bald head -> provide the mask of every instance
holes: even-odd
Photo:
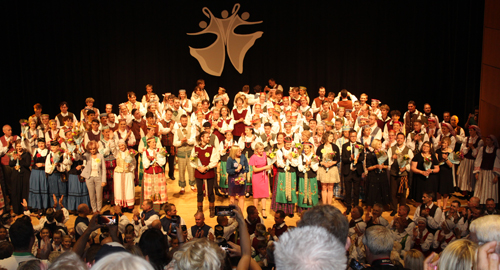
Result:
[[[2,129],[3,132],[6,136],[10,137],[12,134],[12,129],[10,125],[4,125]]]
[[[154,228],[160,230],[161,230],[162,224],[161,226],[161,221],[157,219],[158,220],[154,220],[151,225],[153,229]]]
[[[471,197],[469,201],[469,206],[472,207],[476,208],[479,207],[480,203],[480,199],[477,197]]]

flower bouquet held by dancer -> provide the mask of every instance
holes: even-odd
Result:
[[[63,205],[67,205],[67,183],[65,180],[63,183],[63,179],[61,176],[61,172],[65,172],[66,167],[62,163],[62,155],[59,142],[53,139],[50,143],[50,152],[47,156],[45,164],[45,171],[47,175],[48,179],[48,193],[55,195],[56,201],[54,201],[53,197],[49,196],[49,205],[53,205],[57,203],[57,201],[63,196]]]
[[[313,150],[314,146],[311,142],[305,142],[303,145],[304,153],[300,157],[300,163],[298,167],[299,189],[299,193],[298,200],[297,204],[299,212],[306,210],[318,204],[318,192],[317,181],[316,177],[319,166],[319,157],[315,155]],[[337,153],[337,157],[339,156]]]
[[[13,210],[16,215],[23,215],[23,208],[21,204],[25,198],[29,197],[29,189],[30,173],[31,157],[29,153],[23,148],[21,140],[17,140],[15,143],[15,152],[11,152],[12,154],[11,159],[9,162],[10,167],[12,167],[11,183],[12,187],[11,200],[11,205]]]
[[[292,146],[292,138],[287,136],[284,140],[284,148],[277,151],[277,157],[278,175],[274,186],[272,202],[272,208],[274,211],[283,210],[288,215],[293,216],[295,203],[297,202],[296,189],[296,171],[300,162],[299,158],[300,156]]]
[[[114,174],[114,193],[115,205],[119,206],[123,208],[128,208],[127,210],[131,212],[134,206],[135,199],[134,180],[134,171],[136,167],[136,161],[135,156],[137,155],[137,151],[127,148],[127,143],[122,139],[118,141],[117,146],[115,145],[114,141],[110,141],[110,147],[115,158],[117,166],[115,167]]]
[[[152,200],[155,211],[160,211],[162,205],[167,202],[167,187],[165,175],[163,167],[166,163],[166,150],[162,148],[157,149],[155,136],[147,139],[148,150],[143,151],[142,158],[144,169],[144,179],[143,183],[144,195],[144,200],[148,199]]]
[[[330,132],[325,132],[322,139],[322,143],[317,149],[316,154],[319,160],[318,178],[321,182],[322,186],[322,195],[321,195],[323,204],[332,204],[333,196],[333,192],[334,184],[340,184],[340,179],[338,169],[336,165],[340,160],[340,151],[338,147],[334,142],[334,134]]]
[[[96,141],[90,141],[87,145],[88,153],[84,153],[83,164],[84,168],[81,175],[85,180],[88,190],[90,198],[91,207],[93,212],[97,212],[101,211],[102,205],[102,194],[103,188],[106,184],[106,168],[103,155],[98,152],[98,145]]]
[[[228,159],[227,158],[226,170],[228,175],[230,204],[234,204],[235,197],[237,196],[238,205],[242,210],[244,206],[244,198],[246,186],[247,173],[249,173],[249,166],[248,161],[245,155],[242,155],[242,152],[239,146],[233,145],[231,148]]]
[[[45,139],[42,137],[37,139],[37,144],[38,148],[33,151],[33,164],[31,173],[30,177],[29,190],[29,200],[28,198],[29,207],[33,209],[45,209],[49,207],[49,198],[47,176],[45,170],[45,164],[46,160],[49,150],[46,148]]]
[[[206,192],[209,202],[210,216],[211,218],[215,217],[215,197],[213,188],[215,179],[215,172],[214,168],[216,168],[219,159],[219,155],[216,151],[215,147],[209,145],[210,137],[210,132],[202,131],[198,138],[198,145],[194,147],[191,153],[191,165],[195,170],[195,176],[198,194],[197,195],[197,212],[203,212],[203,184],[205,184]]]

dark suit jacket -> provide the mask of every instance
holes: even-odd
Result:
[[[351,153],[354,154],[354,149],[349,150],[348,152],[347,148],[352,143],[348,142],[342,146],[342,174],[346,176],[347,175],[349,174],[350,170],[350,165],[355,161],[351,160]],[[360,176],[361,176],[363,172],[363,162],[365,157],[364,152],[365,151],[361,150],[359,156],[358,161],[356,165],[356,171],[359,177]],[[353,146],[357,144],[361,145],[361,144],[357,142],[353,144]]]

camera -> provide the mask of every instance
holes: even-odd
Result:
[[[350,263],[349,264],[349,265],[352,269],[357,270],[365,269],[365,268],[361,263],[354,259],[351,259]]]
[[[215,215],[218,216],[231,216],[231,217],[235,216],[235,214],[232,210],[236,209],[235,208],[234,206],[215,206]]]
[[[118,223],[118,216],[116,215],[99,215],[97,220],[99,225],[117,225]]]

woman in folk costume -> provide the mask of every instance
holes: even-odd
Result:
[[[43,137],[37,139],[37,147],[34,151],[32,156],[33,162],[32,171],[31,171],[29,187],[29,195],[28,204],[30,208],[35,209],[46,209],[51,206],[49,203],[49,198],[47,176],[45,170],[45,164],[48,153],[49,155],[49,151],[46,147],[45,140]]]
[[[165,175],[163,168],[166,162],[166,151],[162,148],[157,148],[155,136],[147,139],[148,149],[143,152],[142,158],[144,169],[143,200],[150,199],[153,201],[155,211],[160,211],[162,205],[167,202],[167,185]]]
[[[57,128],[57,124],[55,120],[50,120],[49,122],[49,126],[50,128],[45,134],[46,145],[51,145],[51,142],[54,141],[58,141],[59,139],[59,129]]]
[[[134,133],[128,128],[126,119],[119,119],[118,128],[114,133],[114,138],[113,138],[115,141],[122,140],[126,143],[127,147],[131,148],[135,145],[136,141],[136,139]]]
[[[297,204],[299,212],[306,210],[318,204],[318,192],[317,181],[316,177],[319,166],[319,158],[314,154],[313,147],[312,143],[308,142],[304,142],[303,145],[304,153],[300,157],[300,162],[298,168],[299,187],[298,200]]]
[[[458,168],[457,177],[457,186],[462,192],[464,196],[467,195],[468,197],[472,196],[473,190],[475,186],[474,167],[474,163],[476,158],[478,154],[478,150],[484,145],[484,141],[481,138],[481,131],[479,127],[475,125],[471,125],[469,128],[469,132],[470,136],[465,139],[461,147],[460,152],[464,157],[460,164]]]
[[[195,127],[196,131],[196,135],[194,136],[199,136],[200,133],[204,130],[203,125],[205,122],[209,122],[205,119],[205,116],[201,110],[199,110],[192,114],[196,114],[196,118],[193,118],[193,120],[192,125]]]
[[[178,96],[180,100],[182,109],[184,109],[186,112],[188,116],[192,113],[193,109],[192,103],[190,99],[187,98],[186,91],[185,89],[181,89],[179,90],[179,94]]]
[[[80,177],[83,167],[84,161],[84,157],[80,154],[81,150],[81,145],[77,145],[74,140],[72,131],[68,130],[65,134],[66,141],[62,143],[62,147],[65,151],[63,158],[63,164],[65,165],[68,172],[68,194],[66,208],[73,213],[76,213],[79,205],[83,203],[91,206],[91,202],[89,199],[89,191],[85,179]],[[94,146],[89,143],[87,146],[88,151]],[[93,208],[93,211],[100,211],[100,209]],[[94,199],[94,205],[95,203],[95,197]]]
[[[233,125],[234,125],[233,135],[235,139],[235,140],[239,140],[240,137],[244,134],[245,130],[245,122],[244,124],[245,119],[249,113],[249,112],[244,106],[244,102],[243,98],[239,97],[236,100],[236,108],[232,110],[231,114],[231,118],[234,119]]]
[[[228,130],[232,131],[234,129],[233,122],[234,122],[230,115],[230,111],[228,107],[227,106],[223,106],[220,111],[222,122],[223,120],[223,125],[221,131],[223,133],[224,133]]]
[[[32,156],[34,152],[38,145],[38,139],[40,138],[44,138],[44,132],[40,129],[37,128],[37,120],[34,118],[30,117],[29,122],[29,127],[26,132],[21,134],[24,140],[25,145],[28,152],[29,151]]]
[[[116,159],[116,166],[114,170],[114,200],[115,205],[125,208],[130,212],[133,210],[135,200],[134,179],[135,175],[134,172],[136,165],[135,155],[138,153],[133,150],[127,148],[127,143],[123,140],[118,140],[116,146],[114,140],[110,140],[110,147],[113,154]]]
[[[61,173],[66,171],[66,166],[62,164],[63,160],[63,154],[61,151],[59,142],[53,139],[50,144],[50,152],[47,156],[45,163],[45,171],[47,175],[48,189],[48,193],[55,195],[56,201],[54,201],[53,196],[49,196],[49,205],[53,205],[57,203],[62,196],[63,205],[67,205],[67,193],[68,189],[67,185],[67,181],[61,177]]]
[[[332,204],[333,200],[334,192],[334,185],[340,183],[340,178],[338,169],[337,164],[340,160],[340,151],[338,147],[334,142],[334,135],[330,132],[326,132],[323,136],[322,140],[322,144],[317,148],[316,153],[319,160],[318,178],[321,183],[322,187],[321,189],[322,195],[321,195],[323,203],[328,205]]]
[[[242,155],[244,155],[245,156],[248,161],[254,153],[255,145],[257,142],[261,142],[261,139],[254,134],[254,130],[252,126],[245,126],[245,131],[239,139],[238,144],[240,148],[242,151]],[[253,172],[252,168],[250,168],[248,175],[247,173],[246,186],[247,184],[245,196],[248,198],[252,192],[251,189],[252,189],[251,184],[252,186],[252,179],[251,179]]]
[[[497,203],[499,198],[498,193],[498,186],[499,188],[498,180],[500,173],[500,151],[497,139],[494,135],[490,135],[484,139],[485,145],[479,148],[477,157],[474,164],[474,173],[476,181],[474,191],[474,196],[480,198],[480,204],[485,204],[487,198],[493,198]]]
[[[147,133],[141,139],[139,144],[138,151],[140,155],[138,159],[138,174],[137,174],[139,179],[138,181],[140,186],[142,186],[144,175],[144,165],[143,155],[142,155],[149,146],[147,142],[149,139],[154,138],[155,142],[156,149],[158,149],[162,148],[162,146],[160,138],[156,136],[158,130],[158,126],[156,125],[148,125],[147,129]],[[141,197],[141,204],[144,198]]]
[[[111,146],[113,140],[113,131],[106,126],[102,131],[103,137],[98,143],[99,147],[98,150],[101,155],[103,155],[106,168],[106,185],[103,189],[103,199],[109,203],[110,205],[114,205],[114,183],[113,176],[114,170],[116,166],[116,160],[114,156],[112,151]]]
[[[450,138],[451,144],[450,142],[449,146],[452,150],[452,152],[455,148],[456,140],[455,135],[456,135],[454,130],[450,124],[446,123],[441,123],[441,127],[439,136],[437,138],[433,140],[434,145],[433,145],[436,150],[440,148],[441,147],[440,145],[442,138],[446,137]]]
[[[229,155],[231,147],[238,144],[233,139],[232,130],[226,130],[225,140],[221,141],[219,149],[220,153],[220,160],[217,174],[219,182],[219,187],[222,193],[226,198],[228,195],[228,187],[229,189],[228,180],[228,175],[226,170],[227,162]]]
[[[249,167],[248,160],[245,155],[242,154],[241,148],[234,144],[231,148],[229,156],[227,160],[227,165],[226,170],[228,175],[230,204],[234,204],[235,198],[237,196],[238,205],[240,209],[244,209],[244,203],[245,199],[243,197],[245,194],[246,185],[245,185],[248,178],[247,175],[249,172]]]
[[[284,140],[284,148],[277,151],[277,160],[278,172],[277,179],[275,182],[273,190],[273,195],[271,208],[275,211],[282,210],[288,215],[293,216],[295,203],[297,202],[296,189],[296,172],[297,168],[300,163],[300,155],[292,146],[292,138],[286,137]]]
[[[23,208],[21,204],[24,199],[28,198],[29,194],[30,164],[31,166],[31,155],[23,147],[21,140],[17,140],[15,143],[15,152],[12,152],[11,158],[9,162],[9,166],[13,168],[11,176],[12,193],[11,194],[11,203],[13,210],[16,215],[23,215]]]
[[[202,131],[198,138],[198,144],[193,149],[191,153],[191,165],[195,170],[195,176],[198,194],[197,195],[197,212],[203,212],[203,206],[204,194],[203,185],[205,185],[207,195],[209,202],[210,216],[211,218],[215,217],[215,204],[214,206],[215,198],[214,191],[215,171],[219,158],[219,153],[217,153],[217,148],[209,145],[210,139],[210,132]]]

